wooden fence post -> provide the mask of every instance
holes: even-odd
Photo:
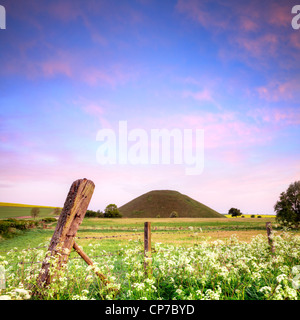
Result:
[[[85,252],[81,249],[80,248],[76,242],[74,242],[73,247],[75,251],[79,254],[88,265],[92,266],[94,265],[91,259],[87,256]],[[110,283],[106,277],[101,273],[97,271],[95,272],[97,275],[101,280],[102,280],[104,284],[108,284]],[[113,289],[113,290],[118,291],[117,289]]]
[[[91,180],[84,179],[80,179],[73,182],[65,201],[63,209],[59,217],[57,225],[49,245],[48,252],[42,264],[42,267],[37,280],[37,283],[39,287],[45,286],[51,283],[53,276],[50,276],[49,270],[50,266],[49,257],[57,257],[57,270],[68,261],[70,252],[73,247],[76,234],[79,227],[84,217],[94,190],[95,186]]]
[[[274,242],[272,237],[273,237],[272,225],[271,222],[266,222],[266,228],[267,232],[268,240],[272,254],[273,253],[275,252]]]
[[[144,225],[144,265],[145,273],[146,275],[150,275],[152,273],[151,262],[151,222],[145,222]]]

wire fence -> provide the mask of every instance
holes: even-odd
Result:
[[[131,229],[131,232],[125,233],[101,236],[88,235],[84,236],[75,236],[74,239],[83,239],[100,240],[119,239],[131,237],[140,240],[143,235],[144,239],[144,250],[141,250],[135,254],[144,255],[144,265],[145,273],[152,273],[152,253],[155,254],[155,250],[151,251],[151,236],[156,235],[174,234],[179,235],[194,235],[200,231],[202,231],[201,228],[195,228],[191,227],[185,228],[181,227],[177,228],[160,228],[154,227],[151,231],[151,223],[145,221],[144,232],[138,232],[138,228]],[[80,250],[77,244],[77,248],[73,247],[75,252],[76,250],[79,256],[69,256],[67,261],[82,259],[89,264],[93,265],[92,261],[96,261],[97,258],[110,257],[118,255],[122,261],[124,250],[122,249],[110,252],[102,251],[101,255],[97,254],[88,256]],[[30,258],[23,256],[23,261],[16,261],[13,265],[17,272],[24,272],[25,265],[30,265],[31,271],[40,269],[44,265],[44,261],[40,260],[40,255],[37,254],[30,257]],[[266,225],[269,244],[272,254],[274,254],[274,244],[271,236],[272,234],[272,228],[271,223],[267,223]],[[17,249],[12,251],[17,252],[24,252],[47,248],[49,246],[45,245],[36,247],[19,250]],[[112,228],[107,229],[101,229],[112,232]],[[147,231],[145,226],[149,224]],[[119,232],[120,232],[120,228],[115,228]],[[85,255],[90,262],[86,261]],[[100,275],[105,279],[106,279],[104,275]],[[10,251],[12,250],[7,250],[6,253]],[[123,232],[126,229],[122,229]],[[37,258],[40,261],[36,261]],[[151,257],[150,262],[149,257]]]
[[[191,235],[196,233],[199,232],[208,231],[206,230],[200,230],[196,228],[192,230],[187,228],[156,228],[155,226],[151,232],[152,235],[168,235],[166,234],[186,235],[190,234]],[[96,240],[111,239],[126,237],[133,237],[142,236],[145,234],[142,232],[137,232],[135,228],[133,229],[122,229],[122,231],[130,231],[130,233],[113,235],[101,236],[88,235],[86,236],[76,236],[75,239],[92,239]],[[26,251],[40,249],[49,247],[46,245],[43,246],[40,246],[23,249],[19,249],[1,250],[0,253],[6,253],[10,251]],[[120,233],[120,228],[108,228],[110,229],[104,228],[98,228],[94,229],[87,229],[90,231],[101,230],[110,232],[115,231],[119,231]],[[81,232],[86,230],[82,229],[78,231]]]

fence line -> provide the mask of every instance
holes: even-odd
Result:
[[[142,233],[133,233],[129,234],[122,234],[107,236],[98,236],[100,237],[94,236],[76,236],[75,239],[95,239],[99,240],[104,239],[117,238],[135,236],[140,236],[144,234]],[[154,235],[164,235],[168,234],[181,235],[185,235],[200,234],[208,230],[204,230],[200,231],[198,230],[190,231],[170,232],[165,232],[153,231],[152,229],[151,234]],[[10,251],[15,252],[28,251],[38,249],[46,248],[49,246],[47,245],[43,246],[41,246],[30,248],[15,250],[13,249],[0,251],[0,253],[6,253]],[[178,229],[174,229],[172,230],[176,230]]]
[[[150,233],[153,235],[161,235],[170,234],[185,235],[192,234],[190,235],[200,232],[201,234],[203,230],[201,231],[196,229],[197,230],[191,230],[187,231],[181,230],[185,228],[169,228],[166,230],[175,230],[178,232],[160,232],[159,230],[163,230],[167,228],[162,227],[158,230],[158,227],[155,227],[154,231],[150,229]],[[97,239],[97,240],[117,238],[127,237],[131,237],[144,235],[145,237],[145,232],[143,233],[138,233],[132,232],[134,233],[126,234],[122,234],[106,236],[76,236],[75,239]],[[266,226],[268,241],[270,246],[271,252],[275,252],[273,240],[271,238],[272,232],[273,232],[271,223],[267,221]],[[46,248],[49,246],[47,245],[43,246],[41,246],[30,248],[18,250],[13,250],[15,249],[0,251],[0,253],[6,253],[11,251],[14,252],[29,251],[39,249]],[[19,264],[25,264],[34,263],[32,262],[19,262]],[[80,259],[80,257],[73,257],[68,260],[79,259]],[[109,230],[111,231],[112,229],[103,228],[102,230]],[[104,255],[111,255],[108,253]],[[101,257],[99,256],[92,256],[95,257]],[[42,263],[40,262],[34,262],[35,263]]]
[[[182,232],[178,233],[178,232],[174,233],[170,232],[151,232],[150,226],[146,226],[147,222],[145,222],[145,228],[144,233],[135,233],[123,235],[116,235],[100,237],[96,237],[88,236],[84,237],[78,236],[75,238],[80,239],[104,239],[117,238],[131,236],[139,236],[144,235],[144,252],[139,252],[139,254],[144,254],[145,260],[144,265],[145,269],[145,273],[149,275],[151,272],[151,234],[192,234],[189,232]],[[272,232],[272,226],[270,222],[266,222],[266,227],[269,245],[270,246],[270,250],[273,254],[275,252],[274,243],[272,237],[271,238]],[[106,256],[120,255],[120,251],[117,251],[113,253],[110,252],[99,255],[91,256],[92,259]],[[44,261],[29,261],[27,262],[24,261],[16,263],[16,265],[35,264],[40,264]],[[49,246],[40,246],[38,247],[19,250],[15,250],[14,252],[28,251],[42,248],[46,248]],[[68,260],[77,260],[82,258],[77,256],[78,257],[72,257]],[[5,252],[9,252],[9,250]]]

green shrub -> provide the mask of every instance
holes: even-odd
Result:
[[[58,221],[56,219],[51,217],[46,217],[48,218],[44,218],[40,221],[47,223],[50,223]]]
[[[11,219],[1,220],[0,221],[0,234],[6,236],[7,236],[10,234],[15,234],[17,229],[18,230],[23,231],[30,228],[36,227],[39,223],[38,221],[28,220],[20,220],[9,218]]]

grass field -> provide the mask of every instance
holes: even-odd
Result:
[[[132,300],[144,299],[181,300],[191,299],[212,300],[269,300],[300,299],[300,294],[294,282],[297,267],[300,263],[300,240],[299,233],[277,230],[274,217],[266,218],[236,218],[232,219],[204,218],[155,218],[147,219],[139,218],[115,219],[85,218],[79,228],[76,241],[94,262],[95,268],[88,267],[75,251],[71,252],[69,261],[56,282],[44,292],[44,299],[75,300],[89,299]],[[12,238],[0,240],[0,267],[5,267],[6,287],[0,294],[8,299],[29,299],[31,292],[27,290],[30,283],[34,284],[55,228],[56,222],[52,222],[47,229],[37,228],[25,231]],[[143,230],[145,221],[151,222],[152,264],[153,273],[151,277],[145,276],[143,254]],[[272,221],[275,232],[274,238],[276,253],[272,256],[268,243],[265,225],[267,221]],[[109,287],[103,286],[93,269],[107,276],[111,283]],[[111,286],[120,290],[115,293],[109,290]]]
[[[39,207],[40,211],[39,217],[45,217],[52,216],[52,212],[54,211],[55,207],[51,207],[32,205],[9,203],[0,202],[0,219],[12,218],[25,217],[30,217],[31,215],[31,209],[35,207]]]
[[[114,250],[118,249],[119,245],[127,244],[130,239],[135,240],[142,240],[143,236],[144,221],[151,221],[152,237],[152,242],[162,242],[168,244],[189,245],[193,245],[198,242],[210,240],[225,239],[229,238],[234,234],[243,241],[250,241],[252,237],[261,234],[266,235],[265,225],[267,221],[275,222],[275,218],[263,218],[259,219],[247,218],[222,219],[214,218],[153,218],[145,219],[141,218],[111,219],[85,218],[78,231],[77,237],[102,237],[103,239],[78,239],[77,242],[85,248],[94,243],[100,243],[102,248],[106,250]],[[28,230],[13,238],[5,240],[0,240],[0,250],[8,250],[15,247],[22,250],[31,247],[36,247],[43,243],[48,242],[54,232],[55,222],[49,225],[47,229],[34,229]],[[116,238],[104,238],[109,236],[119,236]]]

